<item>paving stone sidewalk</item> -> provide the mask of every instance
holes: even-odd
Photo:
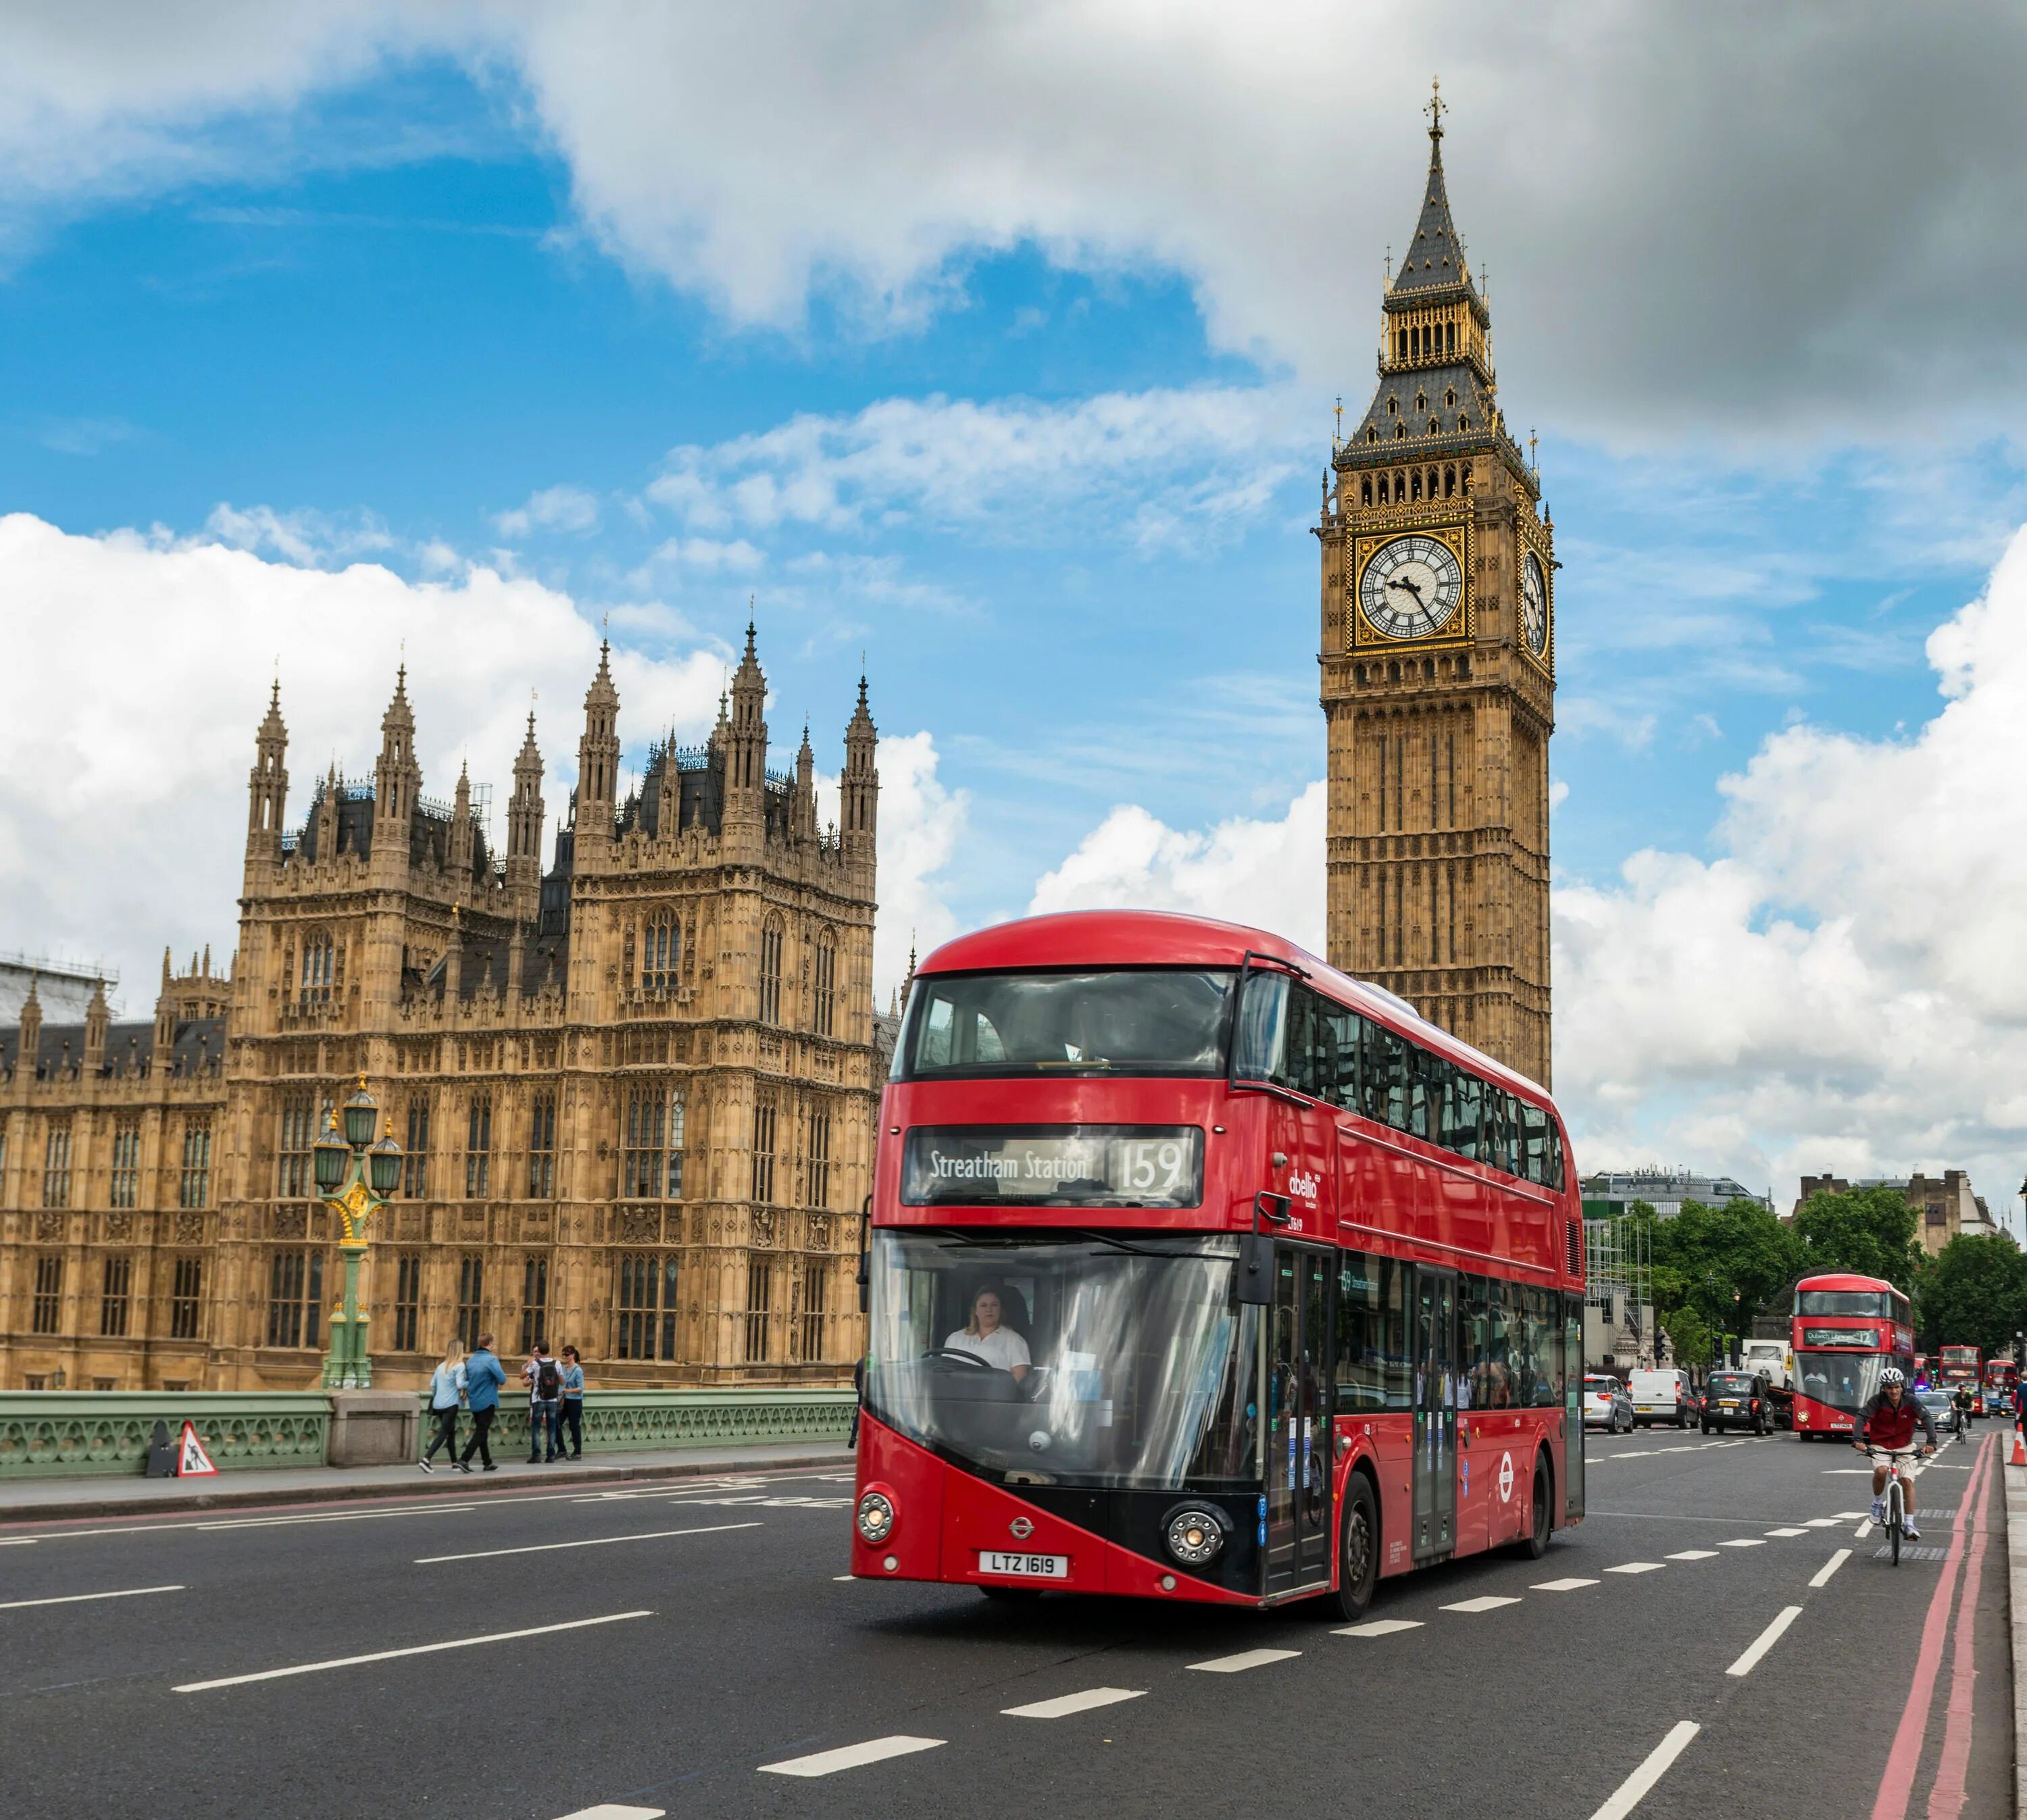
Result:
[[[466,1499],[481,1493],[507,1493],[534,1486],[618,1485],[636,1480],[677,1479],[800,1467],[851,1469],[853,1453],[834,1445],[789,1443],[718,1449],[693,1448],[587,1456],[581,1462],[530,1464],[519,1458],[501,1458],[497,1472],[464,1474],[443,1467],[426,1475],[414,1464],[344,1469],[319,1467],[240,1470],[205,1479],[91,1477],[0,1482],[0,1534],[12,1525],[72,1519],[448,1494]]]

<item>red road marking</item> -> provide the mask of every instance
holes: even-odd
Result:
[[[1938,1672],[1951,1597],[1964,1550],[1966,1517],[1981,1492],[1990,1456],[1989,1445],[1982,1442],[1964,1499],[1957,1512],[1949,1552],[1925,1620],[1917,1665],[1872,1813],[1872,1820],[1905,1820]]]
[[[1929,1820],[1958,1820],[1966,1801],[1967,1766],[1973,1726],[1973,1688],[1976,1674],[1973,1661],[1973,1648],[1981,1570],[1988,1540],[1992,1488],[1999,1475],[1996,1471],[1986,1473],[1982,1509],[1975,1513],[1962,1591],[1956,1607],[1951,1682],[1944,1739],[1929,1807]],[[1973,1502],[1967,1489],[1966,1506]]]

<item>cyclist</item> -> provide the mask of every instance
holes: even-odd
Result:
[[[1854,1445],[1863,1454],[1874,1448],[1898,1452],[1911,1446],[1918,1423],[1926,1433],[1922,1453],[1934,1453],[1938,1440],[1933,1418],[1918,1398],[1907,1393],[1904,1374],[1898,1367],[1889,1366],[1881,1372],[1881,1389],[1859,1412],[1854,1430]],[[1885,1522],[1887,1468],[1883,1460],[1874,1466],[1871,1520],[1876,1524]],[[1911,1481],[1903,1479],[1904,1537],[1918,1541],[1920,1534],[1914,1526]]]

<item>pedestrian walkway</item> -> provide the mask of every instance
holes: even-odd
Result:
[[[0,1528],[13,1523],[381,1497],[449,1494],[466,1500],[479,1492],[509,1491],[519,1487],[615,1484],[634,1480],[688,1478],[809,1467],[851,1467],[855,1456],[844,1449],[821,1443],[780,1443],[735,1447],[645,1450],[549,1466],[504,1461],[495,1474],[462,1473],[442,1467],[426,1475],[412,1464],[343,1469],[320,1467],[240,1470],[212,1479],[85,1478],[0,1482]]]

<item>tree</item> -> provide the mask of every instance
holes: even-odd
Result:
[[[1800,1242],[1804,1272],[1809,1274],[1840,1272],[1883,1278],[1904,1291],[1911,1289],[1923,1257],[1914,1240],[1917,1214],[1902,1194],[1891,1188],[1859,1188],[1843,1194],[1818,1193],[1810,1197],[1795,1220],[1793,1232]]]
[[[1983,1353],[2010,1353],[2014,1333],[2027,1327],[2027,1257],[2010,1238],[2003,1235],[1959,1235],[1951,1239],[1921,1272],[1917,1294],[1922,1327],[1939,1344],[1976,1345]]]
[[[1793,1279],[1800,1268],[1800,1249],[1793,1231],[1759,1203],[1740,1199],[1717,1208],[1688,1200],[1671,1220],[1655,1219],[1649,1227],[1656,1305],[1674,1310],[1691,1307],[1714,1335],[1743,1334],[1756,1313]]]
[[[1700,1370],[1710,1366],[1716,1355],[1717,1338],[1693,1306],[1682,1306],[1660,1323],[1673,1340],[1676,1361],[1685,1367]]]

